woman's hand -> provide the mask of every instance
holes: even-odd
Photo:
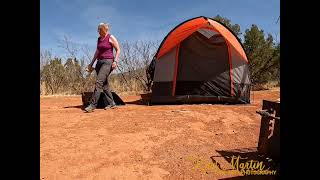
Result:
[[[89,64],[86,69],[87,72],[91,73],[94,69],[91,64]]]
[[[115,60],[112,64],[112,69],[115,69],[117,66],[117,62]]]

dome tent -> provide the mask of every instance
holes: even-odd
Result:
[[[242,103],[250,103],[250,89],[249,66],[246,54],[240,41],[233,33],[230,29],[223,24],[213,19],[201,16],[183,22],[170,31],[161,43],[147,71],[153,82],[150,104],[192,103],[212,103],[219,102]]]

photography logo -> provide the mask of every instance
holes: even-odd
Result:
[[[195,169],[208,174],[209,172],[213,173],[217,175],[227,174],[234,175],[239,175],[240,172],[243,175],[276,175],[277,171],[270,168],[264,161],[260,161],[241,157],[240,155],[236,156],[232,156],[230,161],[231,169],[225,169],[221,167],[220,163],[218,163],[212,156],[211,158],[212,162],[204,161],[203,158],[198,157],[190,156],[188,158],[193,164],[193,169]],[[225,157],[229,159],[231,158],[229,157]]]

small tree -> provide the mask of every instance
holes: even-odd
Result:
[[[53,58],[48,64],[43,67],[42,76],[41,82],[42,81],[46,82],[45,83],[46,89],[50,89],[51,93],[51,94],[55,94],[59,92],[60,88],[62,87],[64,82],[64,78],[65,72],[64,67],[61,62],[61,59],[57,58]]]
[[[89,75],[85,70],[87,65],[89,64],[92,58],[93,54],[90,49],[88,45],[89,44],[82,44],[73,42],[69,36],[65,35],[64,35],[62,39],[59,42],[59,47],[60,47],[65,50],[66,53],[70,58],[67,59],[65,64],[64,66],[66,71],[65,82],[65,91],[68,91],[74,94],[79,94],[82,92],[87,91],[91,91],[94,84],[95,79],[93,73]],[[78,58],[81,53],[83,54],[79,62]]]
[[[156,48],[157,48],[159,43],[156,41],[137,41],[132,43],[124,42],[121,49],[121,54],[118,69],[123,76],[130,80],[133,79],[142,87],[143,91],[149,91],[150,89],[150,80],[146,74],[146,68],[147,68],[156,52]],[[127,80],[124,81],[128,82]]]
[[[83,79],[84,78],[82,72],[81,66],[76,58],[74,59],[70,58],[69,57],[64,65],[65,71],[65,78],[64,76],[65,82],[65,90],[67,90],[71,92],[72,93],[79,94],[81,91],[83,87],[82,85]]]
[[[280,59],[280,44],[275,45],[272,35],[270,33],[266,39],[264,36],[264,32],[257,27],[257,25],[252,25],[251,28],[245,31],[244,40],[244,47],[248,57],[251,76],[251,78],[254,84],[256,83],[260,84],[276,78],[274,72],[279,71],[280,63],[279,65]]]
[[[238,24],[232,24],[230,19],[229,19],[225,17],[223,17],[219,15],[215,16],[213,19],[217,20],[217,21],[221,22],[227,26],[229,28],[236,34],[239,39],[241,34],[240,25]]]
[[[52,53],[48,50],[40,50],[40,71],[42,70],[45,65],[47,65],[52,58]]]

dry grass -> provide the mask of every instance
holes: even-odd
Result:
[[[126,82],[121,76],[117,76],[109,79],[110,85],[111,90],[115,92],[120,95],[126,96],[129,95],[139,95],[145,93],[146,93],[144,87],[141,82],[133,78],[127,79],[126,78]],[[81,94],[76,94],[70,90],[61,89],[58,93],[54,94],[51,94],[50,90],[47,89],[44,83],[40,83],[40,95],[43,96],[49,96],[47,97],[54,96],[68,96],[79,95]],[[252,87],[252,90],[255,91],[268,90],[281,87],[280,86],[280,82],[276,81],[270,81],[270,82],[263,84],[258,84]],[[89,80],[91,81],[85,86],[89,86],[88,87],[84,89],[87,89],[87,91],[93,91],[94,89],[94,84],[95,78]]]
[[[144,87],[141,83],[141,82],[137,80],[132,78],[125,81],[121,77],[118,77],[114,78],[110,78],[109,82],[111,90],[116,92],[117,94],[126,95],[138,95],[145,92]],[[65,96],[76,95],[80,95],[80,93],[75,93],[75,91],[71,90],[66,87],[61,87],[57,93],[53,94],[52,93],[46,86],[44,82],[40,84],[40,95],[43,96]],[[94,79],[90,79],[90,82],[87,83],[81,88],[85,90],[83,91],[93,91],[94,89],[95,83],[95,77]]]
[[[280,82],[276,81],[269,81],[269,82],[262,84],[258,84],[252,87],[253,92],[254,91],[269,90],[271,89],[280,87]]]
[[[126,81],[121,78],[114,78],[110,79],[110,86],[113,91],[117,92],[117,94],[126,95],[138,95],[144,92],[144,87],[141,82],[135,79],[131,78],[132,79],[127,79],[127,81]]]

